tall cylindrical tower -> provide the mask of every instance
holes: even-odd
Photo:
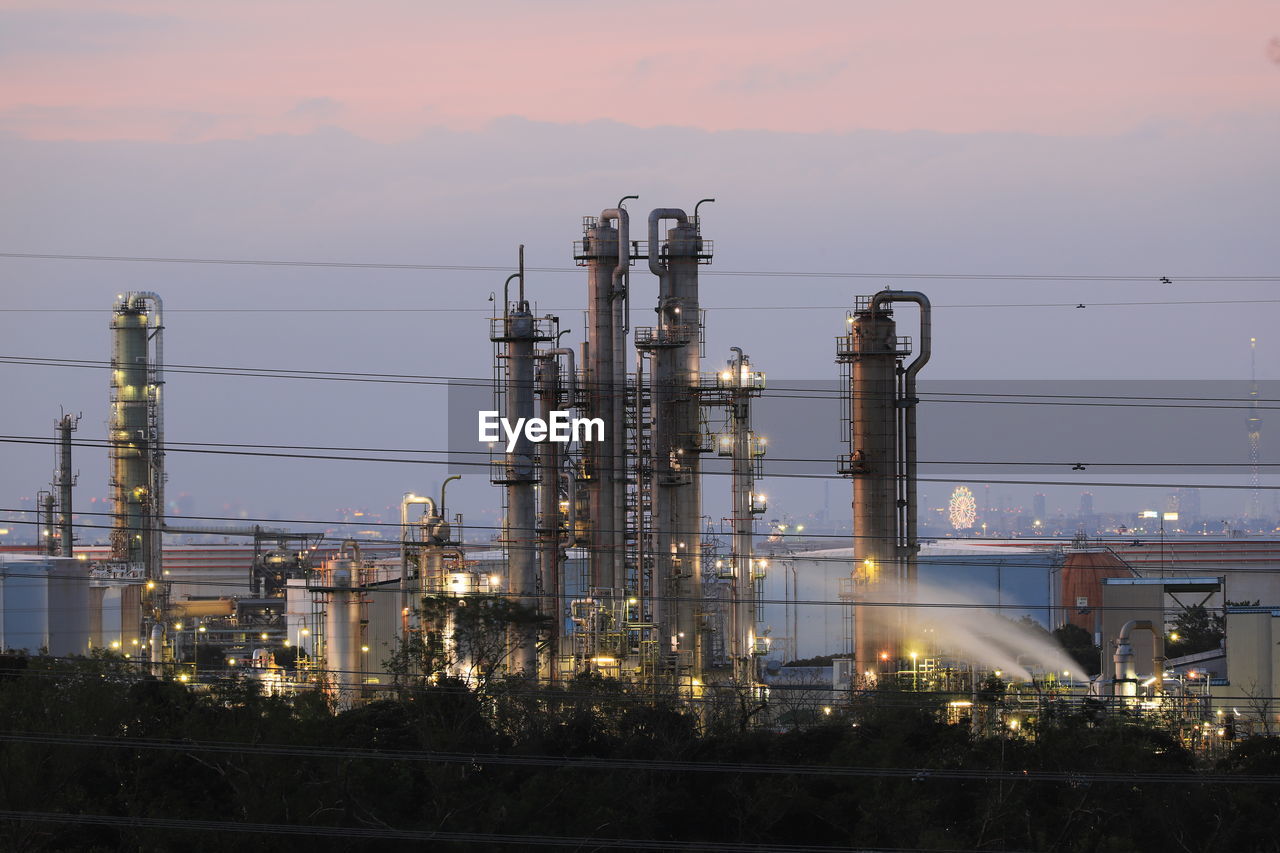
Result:
[[[504,480],[507,492],[507,511],[504,538],[508,556],[509,590],[519,604],[534,606],[538,600],[536,498],[535,487],[538,478],[532,443],[523,429],[506,456]],[[509,307],[504,318],[502,336],[494,339],[504,343],[505,379],[504,397],[505,407],[504,416],[511,425],[534,418],[534,346],[539,337],[527,302],[522,300]],[[533,676],[537,671],[536,637],[513,637],[512,669]]]
[[[109,430],[113,524],[111,539],[113,559],[141,566],[149,580],[160,579],[161,530],[164,511],[163,387],[162,304],[159,295],[147,292],[133,292],[121,295],[114,306],[112,320],[112,364]]]
[[[622,519],[616,511],[622,500],[624,477],[619,464],[619,449],[615,441],[615,425],[621,421],[624,390],[616,387],[615,336],[623,333],[616,326],[614,281],[619,262],[619,232],[605,217],[585,219],[584,238],[576,257],[587,266],[589,291],[588,334],[584,356],[586,392],[586,417],[604,420],[604,440],[588,443],[584,449],[587,494],[590,518],[589,553],[591,587],[598,589],[612,589],[621,566]]]
[[[682,209],[654,209],[649,216],[649,266],[659,280],[658,325],[646,339],[645,346],[653,351],[650,400],[653,414],[652,436],[654,561],[662,650],[675,653],[678,667],[696,681],[704,677],[706,666],[702,619],[701,508],[700,455],[702,448],[699,389],[701,363],[698,264],[708,256],[698,230]],[[658,232],[662,220],[676,220],[663,242]]]
[[[72,494],[76,477],[72,470],[72,449],[71,434],[77,427],[80,416],[73,417],[67,413],[57,423],[59,434],[59,463],[56,477],[58,489],[60,555],[64,557],[74,556],[74,540]]]
[[[916,475],[916,376],[931,354],[931,314],[927,297],[915,291],[883,291],[870,298],[860,298],[847,319],[848,333],[838,338],[837,361],[847,368],[849,451],[840,470],[853,478],[854,565],[851,577],[854,631],[852,642],[857,678],[864,679],[880,671],[882,662],[897,663],[906,653],[908,607],[892,606],[915,599],[917,538]],[[921,310],[919,355],[904,369],[902,360],[911,353],[910,339],[898,336],[891,305],[900,301],[914,302]]]
[[[849,317],[848,334],[839,339],[837,359],[848,365],[849,473],[853,478],[854,586],[854,656],[857,673],[878,672],[877,657],[884,653],[896,660],[899,653],[888,612],[869,604],[899,600],[900,587],[897,575],[897,538],[896,507],[898,448],[896,400],[897,371],[902,353],[899,349],[892,312],[861,303]]]

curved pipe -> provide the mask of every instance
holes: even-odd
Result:
[[[348,553],[348,546],[350,546],[350,552],[354,561],[360,564],[361,560],[361,555],[359,543],[354,539],[347,539],[342,541],[340,553],[344,555]]]
[[[602,211],[599,218],[600,222],[606,224],[611,221],[617,221],[618,239],[618,260],[612,278],[613,299],[622,298],[624,302],[622,321],[622,334],[626,335],[629,331],[630,304],[628,282],[630,259],[629,213],[622,205],[624,201],[639,198],[634,195],[628,195],[619,200],[617,207]]]
[[[509,286],[512,280],[520,278],[522,279],[522,273],[518,272],[510,275],[504,283],[504,316],[507,315],[509,308]]]
[[[1155,693],[1163,692],[1163,681],[1165,657],[1163,633],[1158,632],[1152,620],[1129,620],[1121,628],[1117,636],[1117,647],[1113,657],[1115,682],[1128,681],[1130,677],[1127,671],[1132,664],[1133,652],[1130,637],[1134,630],[1148,630],[1152,636],[1152,650]]]
[[[462,479],[462,475],[453,475],[449,477],[442,483],[441,488],[439,506],[439,513],[442,518],[445,510],[445,491],[448,484],[453,481]]]
[[[918,305],[921,311],[920,342],[917,357],[906,367],[906,374],[909,382],[913,381],[921,368],[929,361],[931,354],[931,305],[927,296],[920,291],[906,291],[884,290],[872,296],[871,309],[876,311],[883,310],[886,304],[897,302],[910,302]]]
[[[648,218],[648,262],[651,273],[660,278],[660,295],[665,284],[667,274],[666,269],[661,260],[660,251],[659,224],[662,219],[674,219],[681,223],[688,223],[687,214],[682,209],[668,208],[658,208],[651,211]]]
[[[577,389],[576,382],[576,372],[575,351],[571,348],[556,348],[545,352],[545,356],[553,358],[558,355],[563,355],[567,358],[568,374],[567,388],[571,406],[576,394]]]
[[[713,203],[717,200],[714,198],[706,198],[698,201],[695,205],[693,217],[693,221],[700,235],[700,220],[698,210],[703,203]]]

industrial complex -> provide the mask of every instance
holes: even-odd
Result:
[[[402,496],[395,534],[376,541],[287,524],[202,525],[166,516],[164,307],[159,293],[122,292],[110,310],[111,362],[107,449],[110,460],[110,544],[89,544],[77,531],[72,456],[77,418],[58,420],[59,467],[35,523],[37,546],[8,545],[0,558],[0,646],[59,656],[116,654],[149,675],[199,686],[234,674],[259,680],[270,692],[321,690],[342,710],[385,696],[407,680],[452,678],[473,685],[501,677],[557,686],[587,674],[617,680],[694,706],[731,697],[759,705],[758,721],[775,726],[803,694],[814,716],[883,688],[948,693],[950,713],[964,719],[994,680],[1017,696],[1004,723],[1023,721],[1049,700],[1150,714],[1200,745],[1234,737],[1241,727],[1270,732],[1277,723],[1280,542],[1260,536],[1165,536],[1177,512],[1158,518],[1160,536],[974,537],[953,540],[921,535],[918,459],[919,376],[934,359],[932,306],[926,293],[891,289],[859,297],[830,323],[847,448],[826,474],[851,495],[852,539],[817,550],[762,528],[769,443],[753,429],[753,407],[770,389],[745,340],[722,354],[705,353],[699,272],[714,256],[700,209],[656,208],[633,227],[625,199],[585,221],[572,257],[585,271],[586,336],[571,342],[556,315],[538,312],[522,259],[502,288],[487,330],[493,345],[492,404],[475,412],[476,443],[458,450],[484,460],[501,502],[502,531],[489,541],[463,541],[447,502],[450,476]],[[1224,642],[1178,655],[1176,624],[1187,612],[1217,613]],[[709,525],[703,497],[722,489],[732,510],[718,530]],[[973,496],[966,488],[952,501],[956,529],[976,527]],[[1255,387],[1248,427],[1255,504],[1260,431]],[[1087,636],[1097,657],[1070,653],[1058,641],[1066,628]],[[640,305],[655,312],[653,325],[632,324]],[[181,543],[183,537],[222,538],[222,544]],[[801,617],[800,607],[824,609],[824,619]]]

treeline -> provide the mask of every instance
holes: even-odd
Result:
[[[404,688],[400,696],[336,714],[314,691],[288,698],[264,696],[253,681],[231,680],[197,688],[139,676],[123,662],[106,658],[82,661],[10,657],[0,663],[0,850],[359,850],[438,849],[547,849],[547,838],[564,839],[563,849],[593,850],[602,841],[947,849],[1093,851],[1280,850],[1279,786],[1259,783],[1280,771],[1280,740],[1252,738],[1212,768],[1200,768],[1173,737],[1133,721],[1060,713],[1041,720],[1034,736],[972,736],[967,725],[948,725],[935,696],[889,692],[833,712],[818,725],[780,732],[742,725],[750,703],[708,703],[697,710],[602,679],[584,678],[554,689],[510,679],[491,683],[482,695],[456,683]],[[1024,772],[1067,773],[1050,781],[1019,776]]]

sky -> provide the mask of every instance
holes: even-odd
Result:
[[[834,342],[852,298],[884,286],[925,290],[938,306],[930,378],[1211,380],[1247,377],[1250,336],[1259,337],[1258,376],[1277,377],[1280,241],[1275,240],[1280,171],[1280,10],[1274,2],[882,3],[653,2],[625,8],[560,0],[477,4],[290,2],[0,2],[0,253],[509,267],[526,244],[531,297],[580,337],[586,285],[570,254],[583,219],[634,193],[633,216],[716,198],[701,210],[717,256],[703,282],[709,368],[741,345],[773,379],[835,379]],[[0,312],[0,355],[106,359],[110,303],[123,290],[155,290],[165,298],[169,363],[487,378],[492,373],[486,314],[504,271],[406,270],[1,258],[0,263],[7,308]],[[166,428],[173,441],[439,449],[445,445],[444,395],[439,386],[171,375]],[[170,454],[170,493],[192,493],[196,512],[330,518],[339,507],[386,507],[407,491],[434,491],[442,472],[432,465],[270,460]],[[82,436],[105,435],[106,375],[101,370],[2,365],[4,435],[49,435],[60,410],[83,411]],[[48,449],[0,445],[0,506],[11,507],[50,478]],[[105,460],[86,450],[78,458],[83,495],[106,494]],[[459,509],[479,514],[495,501],[475,476],[458,486]],[[645,315],[656,298],[651,278],[637,267],[633,308]],[[1102,510],[1151,500],[1093,488]],[[806,512],[814,496],[779,482],[776,493]],[[1080,489],[1062,489],[1061,503],[1074,507]]]

